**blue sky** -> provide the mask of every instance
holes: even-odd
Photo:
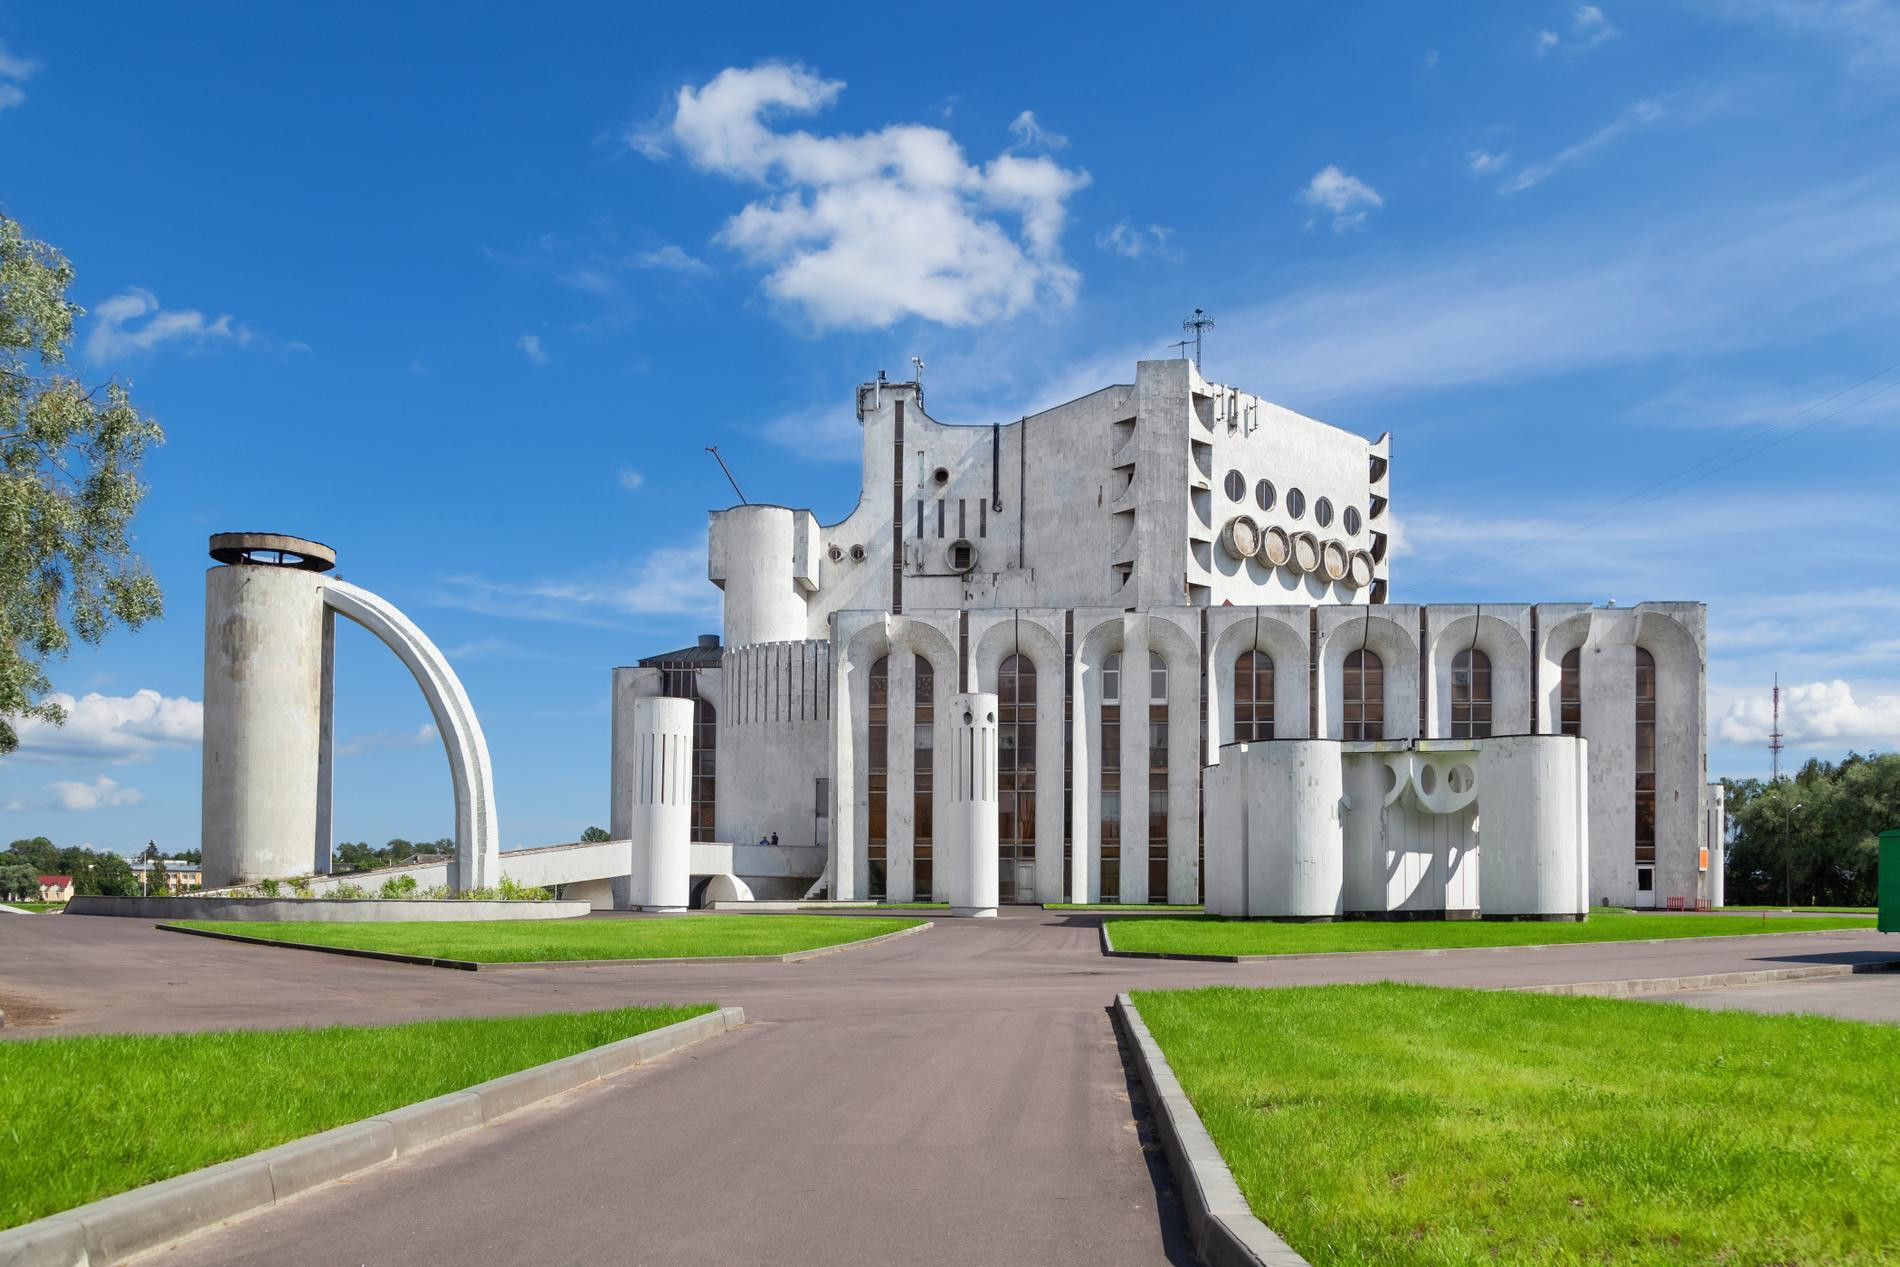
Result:
[[[1192,307],[1214,313],[1206,373],[1360,433],[1394,432],[1395,601],[1705,599],[1710,605],[1711,774],[1763,774],[1766,685],[1780,671],[1796,748],[1828,755],[1900,741],[1900,596],[1893,539],[1900,350],[1900,5],[1870,0],[1418,6],[1095,6],[1087,23],[1022,5],[900,8],[481,6],[27,5],[0,0],[0,201],[77,264],[81,369],[125,378],[168,430],[137,536],[167,593],[168,619],[55,667],[75,718],[0,763],[0,839],[35,833],[112,848],[196,844],[204,543],[210,531],[261,527],[335,544],[345,575],[405,607],[455,659],[491,740],[506,844],[562,841],[607,818],[607,670],[717,628],[717,593],[704,579],[704,513],[731,500],[703,445],[719,444],[751,497],[843,515],[855,499],[853,384],[923,356],[934,415],[986,424],[1131,376],[1135,358],[1165,355]],[[418,692],[366,633],[340,634],[338,828],[341,839],[432,838],[452,830],[446,770]]]

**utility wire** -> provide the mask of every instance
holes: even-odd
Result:
[[[1563,529],[1556,530],[1500,553],[1439,574],[1419,583],[1424,585],[1450,579],[1570,537],[1606,521],[1619,511],[1638,509],[1695,484],[1805,432],[1899,386],[1899,378],[1832,411],[1815,418],[1692,478],[1683,479],[1701,468],[1799,421],[1806,415],[1899,368],[1899,360],[1809,406],[1790,417],[1758,431],[1682,469],[1649,484]],[[1657,489],[1663,490],[1644,498],[1645,494]]]

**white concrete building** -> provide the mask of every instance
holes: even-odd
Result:
[[[1338,838],[1336,913],[1555,914],[1563,903],[1652,905],[1717,897],[1707,855],[1720,848],[1705,770],[1705,608],[1697,603],[1412,606],[1390,602],[1390,448],[1202,378],[1188,360],[1139,362],[1134,379],[1005,426],[947,426],[926,415],[919,384],[875,381],[857,389],[864,474],[858,506],[832,525],[805,509],[748,504],[711,514],[709,578],[724,591],[724,635],[614,671],[613,837],[632,835],[641,743],[635,701],[657,695],[693,700],[690,828],[696,858],[723,841],[753,895],[946,900],[968,892],[966,806],[951,803],[952,741],[966,695],[995,697],[997,901],[1198,902],[1207,868],[1249,855],[1217,787],[1249,788],[1298,762],[1332,770],[1313,791],[1359,808],[1322,805]],[[1437,752],[1474,771],[1473,801],[1442,812],[1365,780],[1400,767],[1439,775]],[[1430,860],[1394,813],[1438,815],[1445,847]],[[1293,901],[1284,891],[1224,890],[1209,903]],[[1500,841],[1522,828],[1546,843],[1515,855]],[[1235,743],[1258,775],[1234,781]],[[1502,742],[1508,736],[1573,737],[1584,743]]]

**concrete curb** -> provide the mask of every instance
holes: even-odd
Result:
[[[658,965],[796,963],[923,932],[935,925],[930,920],[918,925],[836,945],[773,955],[488,962],[451,959],[372,950],[294,942],[162,923],[155,926],[158,930],[264,946],[344,955],[399,963],[475,972]]]
[[[1113,948],[1108,929],[1108,920],[1104,920],[1101,931],[1103,954],[1112,957],[1234,964],[1296,961],[1377,955],[1420,956],[1473,953],[1501,953],[1541,950],[1564,950],[1593,945],[1652,945],[1736,941],[1757,941],[1780,936],[1827,936],[1874,931],[1872,927],[1822,930],[1793,930],[1764,933],[1716,935],[1684,938],[1618,939],[1594,942],[1540,943],[1504,946],[1485,946],[1285,953],[1251,955],[1118,950]]]
[[[1250,1210],[1231,1172],[1127,993],[1116,995],[1115,1013],[1130,1043],[1163,1147],[1178,1185],[1196,1253],[1210,1267],[1310,1267],[1306,1259],[1291,1248]]]
[[[1900,959],[1861,962],[1847,965],[1816,965],[1792,968],[1750,970],[1669,977],[1508,987],[1512,991],[1538,994],[1626,998],[1693,990],[1749,985],[1780,981],[1813,979],[1865,973],[1900,972]]]
[[[141,1187],[0,1232],[0,1267],[103,1267],[170,1244],[229,1220],[270,1206],[318,1186],[408,1154],[531,1105],[744,1025],[743,1009],[728,1007],[298,1140]]]

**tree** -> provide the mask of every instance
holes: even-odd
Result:
[[[163,442],[163,430],[133,406],[126,386],[115,381],[89,388],[63,369],[75,321],[85,311],[65,297],[74,275],[71,265],[54,247],[27,237],[17,222],[0,213],[0,540],[6,543],[0,554],[0,755],[18,748],[14,721],[25,717],[60,724],[65,711],[49,698],[48,662],[65,656],[74,639],[96,645],[117,625],[133,629],[162,614],[160,589],[130,545],[128,525],[146,490],[138,471],[147,446]]]
[[[147,896],[162,897],[170,895],[169,880],[168,873],[162,860],[154,858],[147,862],[146,883],[146,892]]]
[[[60,872],[61,851],[45,836],[14,840],[5,853],[13,856],[13,860],[35,868],[40,874]],[[0,855],[0,860],[4,860],[6,855]]]
[[[0,900],[38,900],[40,893],[35,869],[28,865],[16,863],[0,863]]]
[[[149,861],[157,858],[161,856],[160,850],[153,841],[148,840],[148,846],[137,856],[142,860]]]
[[[597,826],[589,825],[580,836],[580,841],[584,843],[597,843],[609,841],[611,837],[607,831]]]
[[[1790,778],[1768,785],[1754,780],[1726,781],[1732,836],[1727,858],[1727,900],[1735,904],[1768,903],[1870,905],[1875,899],[1878,830],[1900,823],[1900,754],[1849,755],[1838,764],[1811,758]]]

